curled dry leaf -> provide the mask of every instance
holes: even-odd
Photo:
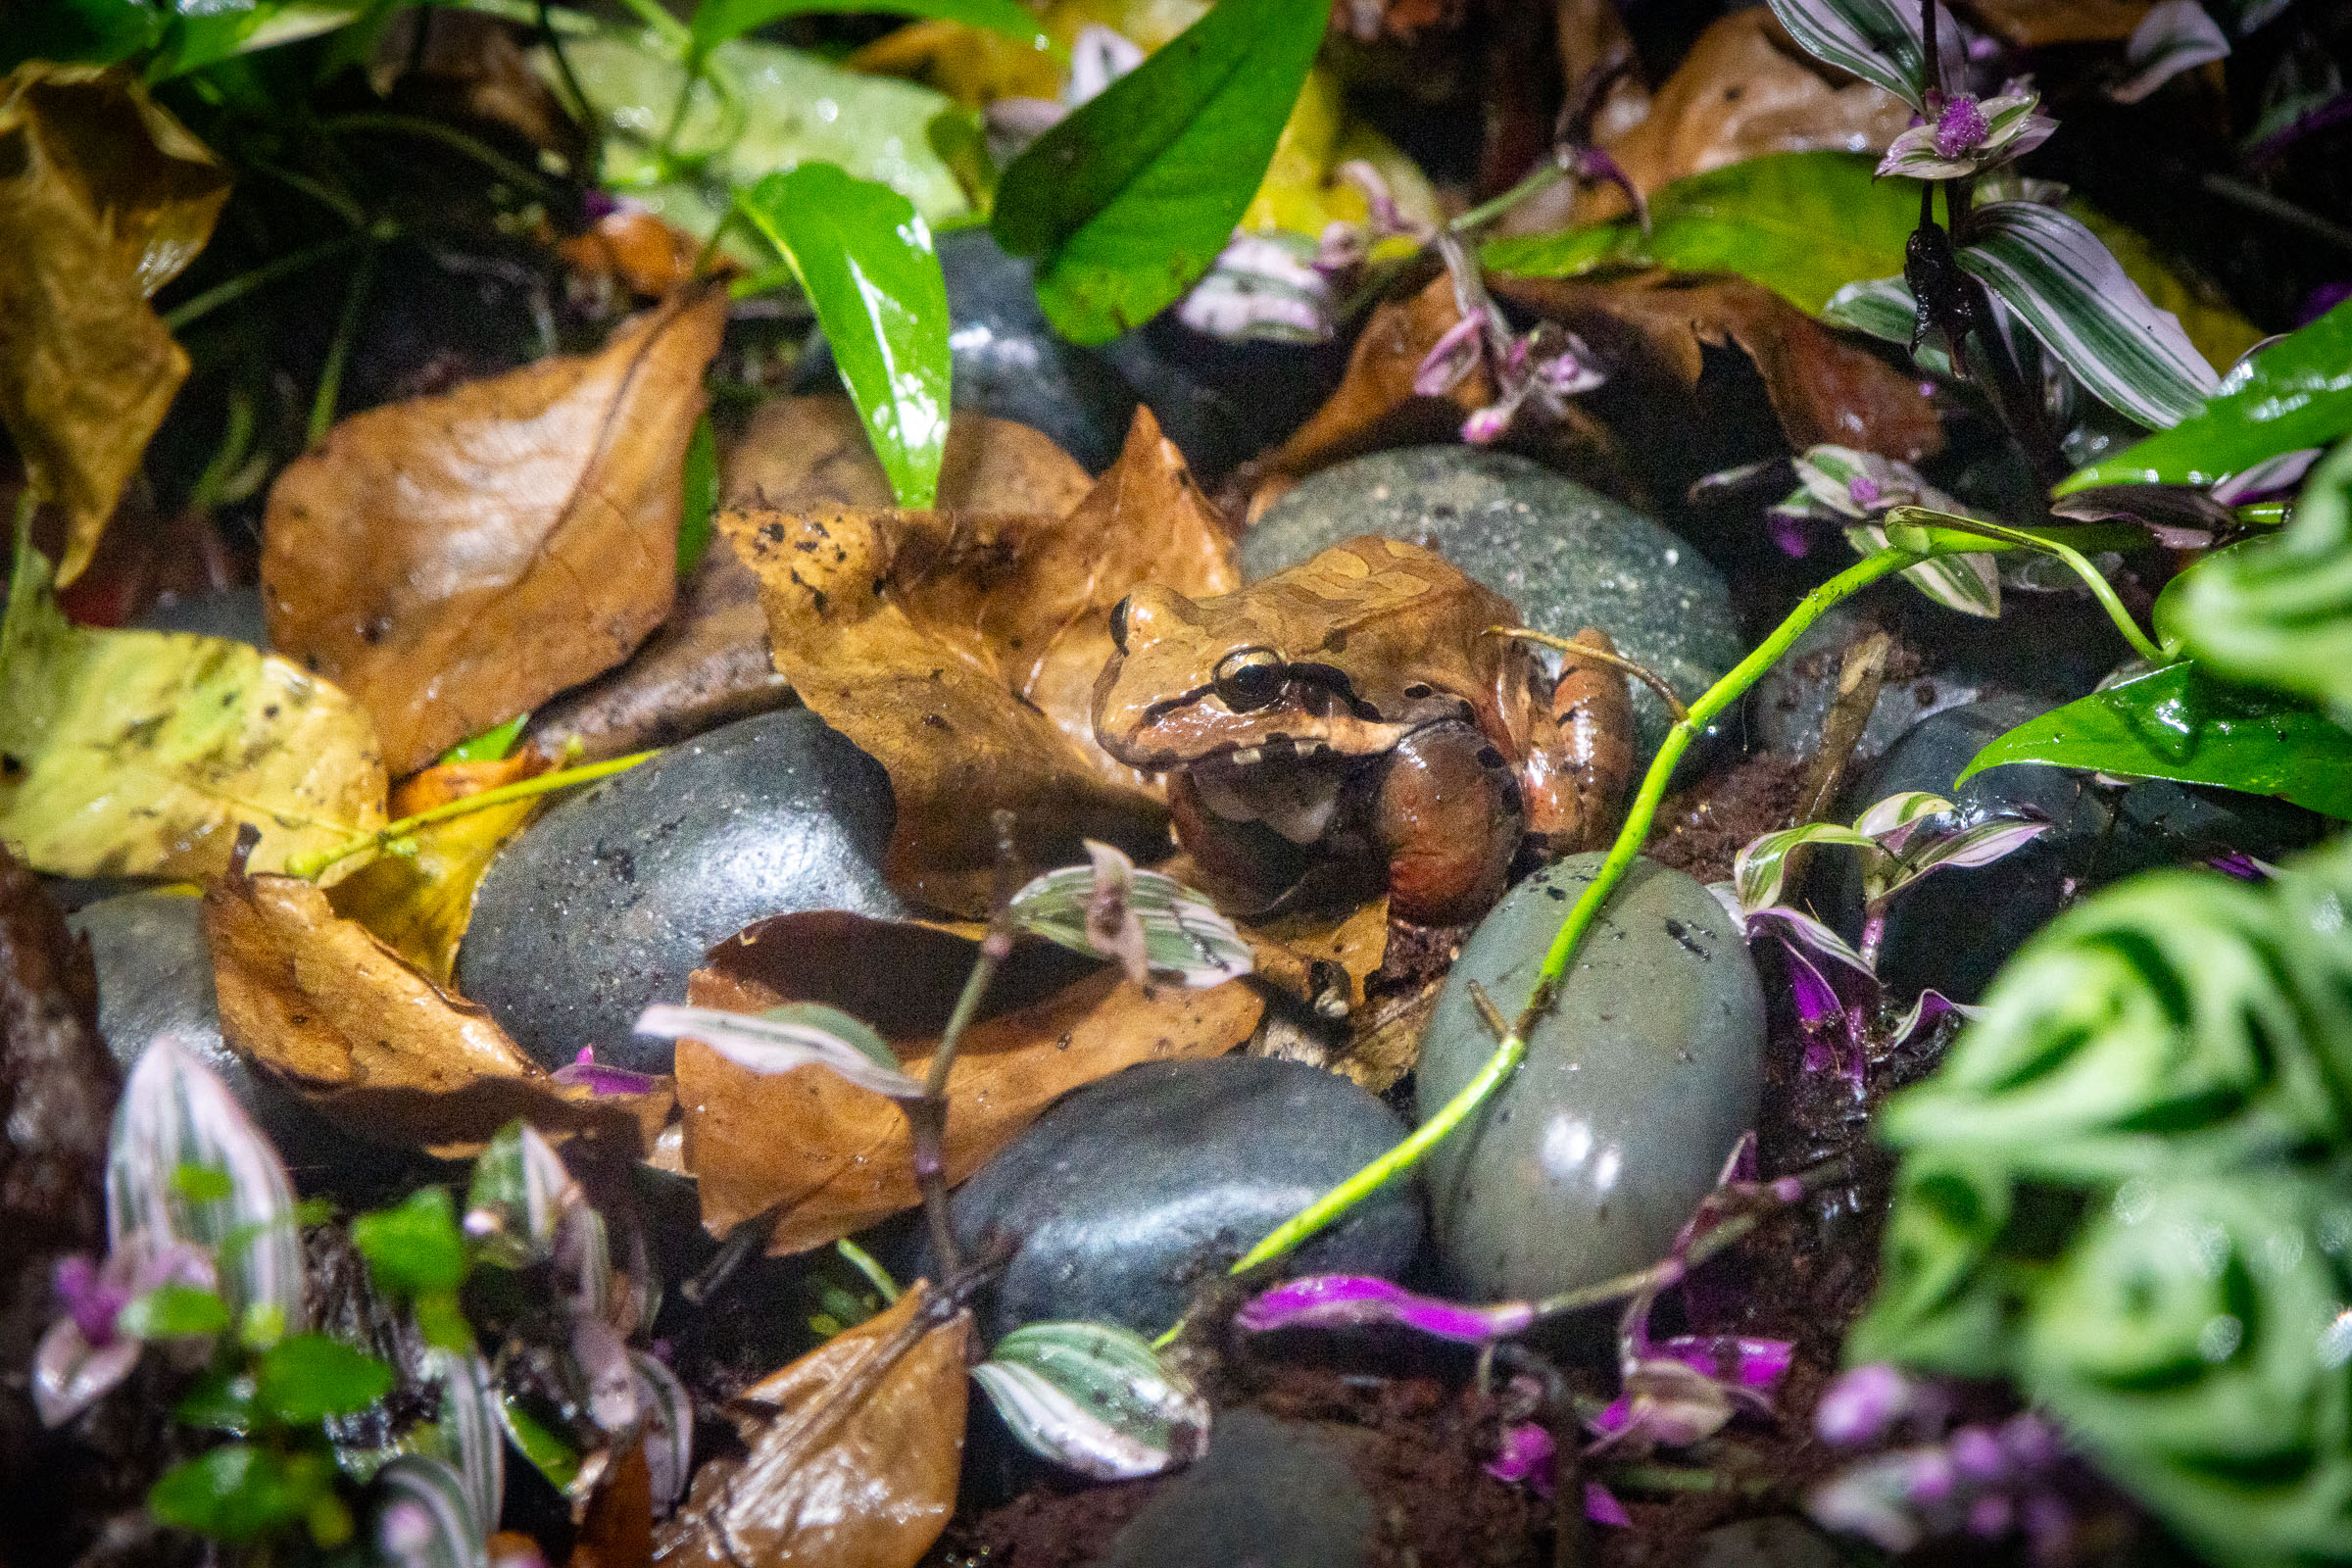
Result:
[[[478,882],[502,844],[528,823],[550,800],[542,796],[490,807],[427,825],[413,835],[414,855],[381,855],[337,883],[328,898],[336,913],[365,926],[437,986],[449,986],[456,954],[468,922]],[[501,785],[533,777],[554,767],[553,759],[534,748],[525,748],[505,760],[444,763],[407,779],[393,794],[389,811],[396,821]]]
[[[723,503],[736,509],[797,513],[823,507],[885,509],[894,504],[889,481],[848,397],[827,395],[774,399],[759,407],[725,456],[722,488]],[[1077,506],[1094,483],[1084,467],[1039,430],[970,410],[955,410],[942,458],[937,506],[940,510],[988,513],[1033,513],[1060,517]]]
[[[1363,452],[1418,440],[1449,440],[1469,413],[1495,400],[1496,390],[1483,359],[1444,397],[1422,397],[1413,390],[1417,371],[1436,345],[1462,318],[1451,277],[1442,272],[1409,296],[1386,301],[1376,308],[1356,341],[1340,386],[1315,414],[1258,466],[1271,473],[1302,474]]]
[[[47,560],[20,536],[5,616],[0,618],[0,836],[39,871],[63,875],[208,876],[224,867],[240,823],[260,828],[254,863],[274,868],[292,855],[322,849],[382,825],[385,780],[368,716],[341,692],[282,659],[237,642],[184,633],[95,629],[70,624],[55,602]]]
[[[749,1453],[710,1460],[698,1471],[689,1500],[656,1537],[657,1561],[724,1568],[790,1563],[796,1568],[912,1568],[939,1537],[955,1508],[967,1412],[967,1368],[973,1334],[970,1314],[918,1280],[888,1310],[837,1336],[739,1395],[737,1425]]]
[[[894,1102],[816,1068],[763,1077],[688,1039],[679,1043],[676,1060],[689,1168],[699,1179],[704,1224],[716,1234],[780,1203],[770,1250],[781,1254],[821,1245],[917,1203],[908,1124]],[[1250,985],[1231,983],[1198,992],[1174,985],[1141,988],[1057,948],[1025,942],[1016,949],[988,994],[992,1011],[965,1033],[948,1079],[947,1178],[959,1182],[1066,1091],[1143,1060],[1220,1055],[1250,1036],[1264,1005]],[[865,1020],[886,1036],[911,1077],[921,1079],[977,948],[968,937],[913,923],[819,911],[772,917],[720,944],[688,982],[693,1004],[753,1012],[790,1002],[822,1002]]]
[[[321,446],[285,468],[267,504],[262,577],[272,644],[344,687],[373,714],[395,775],[426,765],[443,750],[620,662],[670,612],[685,452],[705,401],[701,374],[717,347],[727,306],[721,288],[688,292],[624,327],[595,356],[558,357],[444,394],[369,410],[339,422]]]
[[[146,302],[203,248],[229,190],[228,176],[213,154],[162,108],[126,71],[32,62],[19,66],[0,85],[0,413],[37,493],[62,505],[69,522],[60,579],[70,584],[82,571],[124,485],[188,371],[188,360]]]
[[[321,1113],[358,1136],[454,1157],[473,1153],[506,1123],[519,1118],[549,1133],[581,1133],[612,1140],[633,1151],[666,1120],[668,1095],[606,1096],[557,1085],[480,1007],[440,990],[363,925],[337,916],[323,892],[303,878],[246,874],[233,865],[203,897],[204,924],[213,956],[223,1038],[240,1054],[285,1082]]]
[[[1113,761],[1093,738],[1091,685],[1110,656],[1108,610],[1147,578],[1194,597],[1228,591],[1239,583],[1231,541],[1148,412],[1140,410],[1122,456],[1067,516],[825,509],[721,513],[717,525],[758,576],[777,666],[810,709],[881,761],[890,774],[899,811],[887,870],[901,889],[935,907],[970,914],[986,909],[995,869],[994,810],[1011,809],[1023,856],[1033,864],[1067,864],[1084,857],[1083,840],[1100,839],[1144,859],[1165,855],[1165,808],[1147,778]]]
[[[1498,296],[1567,326],[1584,338],[1613,367],[1641,368],[1688,393],[1698,385],[1705,349],[1736,344],[1755,366],[1786,437],[1798,452],[1818,444],[1844,445],[1912,463],[1941,450],[1945,439],[1939,421],[1916,381],[1863,348],[1847,343],[1769,289],[1729,275],[1645,273],[1605,281],[1496,276],[1490,281]]]

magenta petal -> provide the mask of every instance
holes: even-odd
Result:
[[[1508,1427],[1502,1432],[1500,1450],[1483,1467],[1489,1474],[1508,1483],[1526,1483],[1542,1494],[1549,1495],[1551,1489],[1551,1462],[1555,1449],[1554,1442],[1546,1430],[1537,1423],[1527,1422]]]
[[[1585,1486],[1585,1507],[1587,1519],[1591,1522],[1616,1528],[1632,1528],[1633,1521],[1623,1505],[1599,1483],[1588,1482]]]
[[[583,1047],[574,1061],[552,1073],[553,1081],[567,1087],[585,1087],[598,1096],[645,1094],[651,1091],[657,1081],[653,1076],[625,1069],[597,1064],[591,1048]]]
[[[1767,530],[1775,545],[1786,555],[1793,559],[1803,559],[1809,552],[1812,543],[1806,518],[1775,510],[1766,514]]]
[[[1784,940],[1783,947],[1788,960],[1788,969],[1800,1024],[1810,1030],[1842,1018],[1845,1009],[1838,993],[1810,956],[1794,944]]]
[[[1770,1392],[1786,1374],[1793,1360],[1793,1345],[1788,1341],[1732,1336],[1679,1336],[1657,1343],[1654,1352],[1676,1360],[1710,1377],[1743,1389]]]
[[[1483,348],[1481,333],[1483,321],[1477,315],[1463,317],[1435,343],[1415,371],[1413,390],[1419,396],[1438,397],[1446,395],[1478,365]]]
[[[1295,1280],[1270,1290],[1244,1305],[1236,1315],[1236,1326],[1251,1333],[1298,1327],[1403,1326],[1442,1339],[1479,1345],[1522,1331],[1534,1322],[1535,1310],[1525,1302],[1508,1302],[1485,1307],[1467,1306],[1422,1296],[1380,1278],[1322,1274]]]
[[[1880,1440],[1914,1404],[1914,1388],[1908,1379],[1893,1367],[1883,1362],[1856,1366],[1837,1376],[1824,1392],[1815,1411],[1815,1431],[1824,1441],[1838,1446],[1854,1446]]]

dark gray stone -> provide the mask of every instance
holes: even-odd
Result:
[[[1028,1322],[1055,1319],[1108,1320],[1152,1335],[1178,1321],[1196,1284],[1223,1269],[1281,1222],[1402,1139],[1406,1129],[1377,1098],[1347,1080],[1312,1066],[1267,1058],[1232,1056],[1141,1064],[1066,1095],[954,1194],[955,1232],[969,1256],[995,1235],[1015,1245],[1008,1265],[985,1302],[988,1340]],[[1413,1185],[1397,1183],[1296,1253],[1299,1270],[1395,1275],[1409,1263],[1422,1240],[1421,1198]]]
[[[270,642],[260,587],[243,585],[208,594],[172,596],[159,601],[130,623],[136,628],[200,634],[239,641],[267,651]]]
[[[2082,893],[2141,869],[2193,862],[2236,850],[2268,859],[2321,837],[2326,822],[2311,812],[2266,798],[2149,780],[2126,787],[2098,785],[2088,773],[2039,764],[2011,764],[1985,771],[1955,787],[1953,779],[1987,742],[2055,706],[2048,699],[2010,695],[1978,702],[1929,716],[1909,731],[1848,796],[1841,808],[1848,817],[1890,794],[1923,789],[1954,801],[1964,825],[2003,812],[2038,815],[2056,825],[2050,833],[1989,866],[1937,871],[1897,894],[1888,910],[1879,960],[1881,978],[1899,1001],[1930,987],[1960,1003],[1976,1002],[2003,962],[2042,924]],[[1842,855],[1833,872],[1838,923],[1850,935],[1858,931],[1862,912],[1859,860]]]
[[[1281,1418],[1244,1406],[1217,1415],[1206,1456],[1162,1486],[1112,1541],[1101,1568],[1365,1568],[1373,1560],[1376,1515],[1374,1501],[1348,1464],[1350,1430]]]
[[[1371,532],[1429,548],[1518,607],[1529,627],[1564,638],[1591,624],[1605,630],[1622,653],[1659,674],[1687,700],[1693,699],[1729,669],[1743,652],[1723,577],[1689,543],[1640,514],[1521,457],[1459,446],[1429,446],[1382,452],[1343,463],[1305,479],[1275,502],[1242,541],[1244,578],[1252,581],[1300,563],[1346,538]],[[1634,695],[1644,757],[1662,740],[1671,718],[1658,697],[1637,684]]]
[[[1769,1516],[1743,1520],[1708,1531],[1694,1542],[1686,1568],[1838,1568],[1846,1560],[1829,1539],[1806,1522],[1788,1516]]]
[[[683,1002],[686,978],[714,943],[770,914],[838,908],[884,918],[906,912],[880,869],[896,816],[889,781],[881,765],[807,710],[790,710],[724,725],[562,803],[503,850],[482,881],[456,975],[460,993],[486,1006],[517,1042],[550,1067],[569,1061],[584,1045],[616,1064],[644,1071],[669,1071],[671,1047],[630,1035],[636,1015],[651,1002]]]
[[[1644,1265],[1662,1256],[1756,1115],[1765,1033],[1764,1000],[1744,941],[1717,900],[1690,876],[1639,859],[1588,936],[1552,1007],[1535,1027],[1523,1066],[1468,1123],[1439,1147],[1426,1171],[1440,1254],[1452,1287],[1473,1299],[1524,1298],[1561,1292]],[[1506,1013],[1523,1004],[1560,923],[1604,858],[1594,853],[1567,858],[1514,888],[1472,933],[1429,1022],[1417,1077],[1418,1110],[1425,1119],[1456,1095],[1494,1053],[1495,1039],[1479,1019],[1467,988],[1477,982]]]
[[[113,1055],[127,1070],[159,1034],[173,1033],[217,1075],[273,1143],[298,1180],[354,1156],[354,1142],[316,1114],[292,1092],[253,1070],[222,1039],[212,959],[202,923],[200,899],[178,894],[140,891],[90,904],[69,917],[69,928],[89,941],[99,987],[99,1027]]]

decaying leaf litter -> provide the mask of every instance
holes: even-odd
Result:
[[[7,1189],[45,1219],[11,1265],[0,1485],[33,1562],[90,1560],[101,1536],[153,1559],[758,1563],[1642,1562],[1956,1551],[2006,1560],[2337,1561],[2345,1541],[2343,1083],[2340,629],[2348,507],[2341,21],[2322,6],[1803,0],[1678,18],[1611,6],[923,0],[896,21],[742,0],[681,10],[298,8],[264,1],[214,16],[65,5],[10,41],[0,216],[13,238],[0,379],[19,500],[0,656]],[[608,1026],[561,1041],[463,990],[550,943],[580,951]],[[571,844],[564,887],[476,904],[512,845]],[[289,1182],[270,1136],[300,1112],[350,1150]],[[103,1214],[37,1200],[105,1163]]]

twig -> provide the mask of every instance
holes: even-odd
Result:
[[[1850,644],[1841,658],[1837,693],[1822,724],[1819,746],[1800,785],[1797,809],[1791,827],[1826,820],[1843,785],[1846,769],[1867,726],[1881,693],[1891,641],[1884,631],[1874,631]],[[1791,849],[1784,861],[1784,884],[1792,894],[1801,887],[1814,845],[1800,844]]]
[[[690,1303],[701,1305],[717,1291],[756,1250],[764,1248],[784,1207],[781,1201],[758,1214],[740,1222],[731,1229],[709,1263],[695,1275],[681,1284],[679,1293]]]
[[[333,424],[343,373],[357,335],[361,315],[373,282],[381,248],[371,245],[361,255],[324,359],[308,424],[308,441],[313,446],[322,441]]]
[[[424,826],[492,807],[590,782],[629,769],[659,754],[650,751],[515,781],[461,798],[396,821],[324,850],[288,858],[284,874],[313,879],[340,860],[371,849],[383,850]]]
[[[1637,662],[1615,652],[1526,628],[1495,625],[1485,628],[1487,634],[1539,643],[1576,657],[1608,665],[1636,677],[1657,694],[1678,721],[1690,716],[1688,709],[1664,678]]]

